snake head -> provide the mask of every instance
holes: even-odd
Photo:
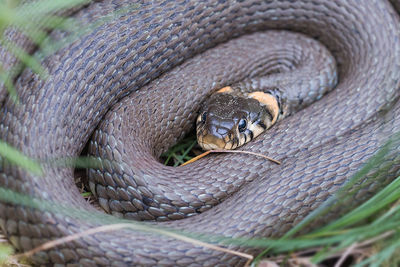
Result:
[[[197,140],[199,144],[204,150],[221,149],[235,149],[250,141],[264,131],[271,124],[272,118],[263,105],[255,99],[234,95],[230,93],[215,93],[203,104],[198,115],[196,124]]]

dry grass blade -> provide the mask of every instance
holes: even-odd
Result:
[[[373,255],[373,246],[377,244],[377,242],[381,241],[395,234],[395,230],[391,230],[382,234],[361,242],[354,243],[351,245],[342,249],[335,251],[335,252],[324,257],[324,260],[330,260],[331,262],[329,266],[339,267],[342,266],[347,266],[345,262],[349,257],[351,257],[359,262]],[[321,247],[317,247],[296,251],[289,254],[285,253],[280,255],[268,257],[268,261],[276,262],[280,267],[280,265],[289,266],[321,266],[319,265],[311,265],[313,261],[312,257],[317,254],[326,249],[326,247]],[[300,262],[306,262],[306,260],[310,264],[300,264]]]
[[[358,245],[357,243],[353,243],[352,245],[347,248],[346,249],[334,266],[335,267],[339,267],[343,265],[346,259],[355,249]]]
[[[30,257],[34,254],[41,251],[46,250],[65,243],[87,236],[102,232],[108,232],[128,228],[135,230],[145,231],[149,231],[149,227],[141,225],[137,225],[124,223],[117,224],[105,225],[90,229],[47,242],[33,249],[22,254],[16,255],[16,257]],[[152,233],[157,233],[190,243],[192,244],[227,253],[248,259],[245,266],[248,266],[254,257],[249,254],[243,253],[228,249],[215,245],[204,242],[185,236],[174,233],[166,230],[150,228]]]
[[[181,166],[188,165],[186,164],[192,163],[206,156],[211,153],[239,153],[248,154],[264,158],[279,165],[281,164],[281,162],[265,155],[249,151],[237,150],[227,150],[220,149],[216,150],[210,150],[203,153],[180,165]]]

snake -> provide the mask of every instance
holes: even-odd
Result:
[[[38,50],[35,54],[49,74],[46,79],[26,68],[15,80],[18,102],[6,97],[0,113],[0,135],[2,140],[41,163],[43,175],[32,173],[5,159],[1,159],[0,188],[14,194],[29,197],[30,201],[14,202],[8,198],[0,197],[0,228],[19,251],[27,251],[48,241],[93,229],[117,218],[152,220],[147,225],[212,236],[232,238],[280,237],[337,192],[361,168],[400,130],[400,71],[399,18],[394,8],[399,5],[398,1],[317,0],[173,1],[143,1],[122,13],[115,12],[131,5],[130,1],[112,0],[91,2],[70,14],[82,25],[89,25],[104,17],[109,18],[49,56]],[[256,72],[263,72],[257,64],[251,64],[253,58],[268,59],[254,52],[248,53],[249,63],[236,60],[236,52],[216,52],[218,56],[203,67],[198,66],[204,54],[244,38],[253,38],[246,46],[252,47],[260,37],[253,32],[295,32],[321,44],[333,55],[337,69],[337,85],[278,123],[241,147],[245,150],[268,155],[281,161],[281,165],[240,154],[217,154],[178,168],[162,165],[158,159],[159,155],[191,131],[203,101],[218,89],[244,81]],[[33,254],[32,260],[36,265],[47,264],[142,266],[168,265],[175,266],[241,266],[246,261],[239,256],[165,235],[127,229],[95,233]],[[335,218],[368,198],[399,175],[399,142],[394,141],[383,157],[383,162],[368,172],[360,183],[366,185],[336,212],[330,213],[307,227],[307,232]],[[110,154],[118,163],[105,159],[98,167],[88,170],[89,185],[106,214],[98,210],[84,200],[74,182],[74,168],[55,164],[47,159],[77,157],[89,143],[91,153]],[[284,55],[268,74],[290,73],[292,68],[284,59],[295,62],[295,52]],[[252,254],[260,253],[260,248],[231,244],[228,248]],[[2,49],[0,54],[2,65],[14,64],[15,60]],[[55,41],[68,36],[68,32],[53,30],[49,38]],[[11,29],[8,35],[10,39],[25,40]],[[111,117],[116,120],[104,128],[95,129]],[[321,75],[309,80],[326,84]],[[197,72],[179,72],[189,65]],[[133,113],[124,113],[124,105],[130,106]],[[229,66],[219,59],[230,57]],[[122,137],[113,134],[122,128]],[[107,146],[97,146],[100,140]],[[309,82],[316,89],[320,85]]]
[[[196,130],[197,142],[203,150],[222,149],[235,149],[249,142],[279,121],[304,107],[311,102],[320,98],[336,86],[337,78],[335,60],[329,52],[317,42],[303,40],[301,36],[280,32],[278,36],[271,33],[266,36],[261,34],[254,40],[253,36],[245,37],[240,41],[231,41],[227,45],[238,61],[244,62],[254,50],[258,50],[257,61],[250,65],[261,65],[266,67],[260,69],[261,74],[253,70],[249,75],[253,78],[248,78],[235,84],[223,87],[210,96],[203,104],[196,120]],[[238,59],[239,50],[245,51],[247,57]],[[251,50],[247,51],[245,44],[253,43]],[[253,47],[255,43],[259,43],[261,47]],[[216,54],[220,55],[224,52],[218,50]],[[230,58],[224,65],[229,66]],[[205,61],[212,61],[206,57]],[[185,72],[197,71],[193,69]],[[290,69],[290,76],[286,73]],[[318,82],[312,78],[319,78]],[[222,62],[222,56],[218,59]],[[300,53],[299,47],[303,48]],[[263,48],[269,50],[264,52]],[[202,54],[203,58],[208,56]],[[296,43],[296,47],[291,46]],[[269,63],[265,66],[265,62]]]

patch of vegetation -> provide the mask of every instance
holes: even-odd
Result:
[[[172,166],[176,167],[180,165],[198,155],[201,154],[201,149],[198,145],[196,139],[196,134],[191,134],[186,137],[178,143],[172,147],[166,152],[161,155],[161,160],[164,164],[168,166]]]

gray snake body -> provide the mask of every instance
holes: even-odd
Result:
[[[27,70],[15,81],[21,104],[7,100],[3,106],[0,118],[0,137],[33,158],[43,159],[79,155],[92,132],[109,108],[129,92],[133,92],[185,60],[231,38],[259,30],[282,29],[302,32],[324,44],[334,54],[339,70],[339,83],[333,92],[274,127],[267,133],[247,145],[246,149],[266,154],[283,161],[282,166],[275,166],[261,159],[248,160],[244,155],[221,155],[179,169],[164,167],[157,162],[155,145],[168,146],[180,137],[171,137],[168,144],[159,141],[157,134],[167,132],[173,120],[172,131],[175,136],[180,123],[197,111],[183,103],[195,96],[192,90],[181,90],[181,96],[168,100],[173,108],[182,102],[187,113],[155,113],[160,119],[149,135],[149,141],[138,138],[135,142],[144,144],[148,148],[130,171],[133,178],[120,179],[105,163],[100,169],[108,174],[103,178],[98,178],[97,193],[105,199],[104,206],[118,209],[123,201],[125,187],[130,181],[131,193],[145,195],[148,208],[157,201],[170,210],[171,202],[179,207],[172,220],[202,205],[215,205],[217,197],[226,198],[223,202],[201,214],[180,220],[160,223],[160,225],[192,231],[234,237],[272,237],[281,236],[341,187],[392,135],[400,130],[400,105],[398,101],[400,77],[400,23],[396,13],[387,1],[248,1],[226,2],[169,1],[140,4],[138,8],[125,15],[117,17],[43,61],[51,76],[45,82]],[[37,263],[68,263],[116,265],[214,265],[218,263],[231,265],[243,263],[240,258],[170,238],[132,231],[122,230],[97,234],[36,254],[34,258]],[[36,210],[1,199],[0,204],[0,226],[17,248],[27,250],[48,240],[85,230],[102,224],[90,218],[77,218],[64,212]],[[93,218],[98,212],[82,199],[74,184],[72,169],[44,165],[45,175],[40,177],[28,173],[3,160],[0,178],[0,186],[37,198],[93,212]],[[386,157],[391,166],[379,166],[365,177],[374,177],[378,171],[385,170],[370,185],[356,196],[348,206],[354,206],[399,175],[399,143],[394,143]],[[93,4],[74,15],[85,24],[125,5],[130,1],[111,1]],[[185,194],[167,204],[158,195],[174,187],[178,193],[197,182],[199,191],[192,190],[197,199]],[[232,78],[228,72],[223,72],[218,83],[224,84]],[[192,86],[197,86],[205,74],[194,77]],[[159,211],[147,208],[144,215],[150,217]],[[160,98],[159,103],[170,97],[166,91]],[[237,250],[252,252],[257,250],[241,247]],[[110,180],[112,184],[102,188],[101,183]],[[161,181],[153,185],[154,177],[161,177]],[[153,187],[156,193],[150,193],[146,186]],[[109,196],[117,196],[117,201],[109,200]],[[151,130],[144,122],[143,129]],[[165,177],[175,177],[171,182]],[[322,219],[332,219],[336,214]],[[119,143],[113,139],[110,144]]]

